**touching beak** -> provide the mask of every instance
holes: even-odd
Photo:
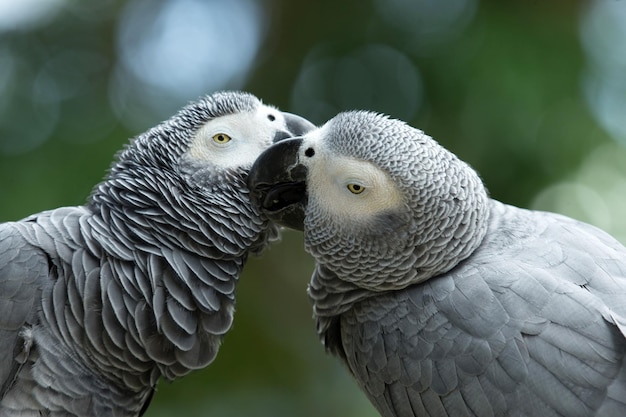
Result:
[[[297,230],[304,230],[304,214],[307,201],[306,181],[307,169],[299,163],[299,153],[302,142],[302,138],[297,137],[279,141],[263,152],[255,162],[250,171],[248,178],[248,185],[253,203],[258,205],[270,220],[280,225]]]
[[[304,118],[294,114],[286,112],[281,112],[285,120],[286,127],[286,131],[281,130],[276,132],[273,141],[275,143],[285,139],[304,135],[317,127],[311,123],[311,122]]]

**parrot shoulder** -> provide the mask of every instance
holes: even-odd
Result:
[[[617,300],[626,297],[626,257],[621,247],[601,231],[568,219],[520,209],[502,207],[503,212],[493,216],[487,237],[475,254],[447,273],[423,283],[363,300],[341,316],[341,340],[349,367],[370,399],[385,416],[402,415],[445,414],[444,410],[463,409],[476,415],[502,415],[514,407],[521,407],[530,415],[577,415],[604,407],[626,410],[622,397],[626,389],[626,342],[622,309]]]

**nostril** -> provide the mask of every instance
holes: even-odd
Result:
[[[310,157],[314,156],[315,154],[315,152],[313,148],[309,148],[305,150],[305,156]]]

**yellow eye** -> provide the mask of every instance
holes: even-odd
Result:
[[[352,193],[355,194],[361,194],[365,189],[365,187],[361,185],[353,183],[351,183],[347,185],[348,190]]]
[[[232,138],[228,135],[223,133],[217,133],[219,134],[215,134],[212,138],[215,143],[222,144],[228,143],[231,139]]]

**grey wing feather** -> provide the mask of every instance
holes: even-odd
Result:
[[[452,415],[498,416],[516,410],[522,414],[552,416],[626,415],[626,339],[623,332],[626,291],[626,250],[597,229],[570,220],[562,221],[549,216],[545,229],[536,240],[518,248],[499,245],[484,248],[469,262],[460,265],[449,273],[419,285],[373,297],[360,303],[341,317],[341,342],[348,366],[368,396],[383,416]]]
[[[34,322],[37,308],[36,303],[40,295],[40,286],[47,280],[49,268],[47,259],[44,253],[26,243],[16,228],[14,223],[0,224],[0,353],[0,399],[5,395],[25,359],[26,351],[29,346],[24,334],[24,327],[30,325]]]

